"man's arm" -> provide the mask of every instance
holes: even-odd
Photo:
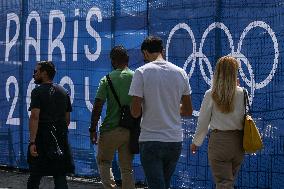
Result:
[[[65,115],[66,120],[67,124],[67,128],[69,126],[70,122],[70,112],[66,112]]]
[[[70,97],[68,93],[68,91],[66,91],[67,93],[67,107],[65,115],[66,123],[67,123],[67,127],[69,127],[70,123],[70,112],[72,112],[72,107]]]
[[[131,115],[135,118],[137,118],[141,116],[142,110],[142,104],[143,98],[137,96],[133,96],[132,98],[131,109]]]
[[[91,117],[91,125],[89,129],[90,133],[90,138],[92,143],[95,144],[97,143],[97,125],[101,115],[102,110],[104,103],[104,101],[100,99],[96,98],[94,103]]]
[[[190,95],[183,95],[181,100],[180,111],[180,115],[183,116],[191,116],[193,111],[191,99]]]
[[[33,108],[31,111],[31,115],[29,121],[30,140],[30,143],[29,147],[31,155],[35,157],[38,156],[35,144],[35,141],[37,133],[38,127],[39,117],[40,109],[36,108]]]
[[[40,109],[36,108],[35,108],[31,110],[31,115],[29,121],[30,138],[30,142],[35,142],[36,134],[37,134],[38,126],[39,117]]]

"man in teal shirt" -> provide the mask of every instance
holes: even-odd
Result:
[[[112,162],[116,149],[118,152],[118,159],[121,171],[122,185],[122,189],[134,189],[135,185],[132,166],[133,155],[129,149],[129,130],[119,126],[120,114],[120,107],[113,94],[108,83],[106,76],[104,76],[100,81],[93,108],[91,122],[91,126],[89,129],[90,135],[90,139],[93,144],[98,144],[98,148],[97,161],[100,175],[104,188],[109,189],[115,188],[116,186],[111,168],[112,168]],[[122,105],[130,105],[131,102],[131,98],[128,93],[134,72],[128,68],[129,57],[126,50],[123,46],[116,46],[111,50],[110,57],[112,65],[115,70],[108,74],[121,104]],[[106,116],[100,128],[99,140],[97,133],[97,126],[104,102],[107,101],[107,105]]]

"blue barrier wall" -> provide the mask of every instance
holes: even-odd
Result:
[[[71,144],[76,165],[76,175],[85,176],[99,176],[95,160],[96,147],[90,144],[88,131],[93,101],[100,78],[112,70],[109,58],[109,51],[114,45],[122,44],[129,50],[130,58],[130,68],[134,70],[143,64],[139,45],[148,34],[159,35],[164,40],[165,50],[165,58],[186,70],[190,78],[194,111],[194,116],[190,119],[183,119],[184,139],[182,154],[172,181],[172,187],[177,188],[214,188],[207,160],[207,139],[196,155],[190,153],[189,147],[195,128],[201,102],[205,91],[210,88],[213,72],[217,59],[221,56],[230,54],[239,59],[241,63],[239,73],[240,85],[248,89],[254,117],[262,135],[265,147],[261,152],[251,155],[247,155],[236,184],[237,188],[284,188],[284,131],[283,126],[284,102],[284,69],[282,64],[283,54],[284,30],[283,19],[284,1],[270,0],[253,0],[249,1],[241,0],[211,0],[189,1],[177,0],[92,0],[88,1],[74,0],[70,1],[64,0],[27,0],[23,1],[9,0],[1,0],[0,5],[0,140],[0,164],[16,167],[27,168],[26,157],[27,146],[29,137],[28,128],[29,107],[31,90],[35,87],[32,78],[32,73],[37,60],[51,60],[55,63],[58,71],[54,81],[66,87],[71,95],[73,109],[71,123],[69,131]],[[145,181],[138,155],[134,161],[136,180]]]

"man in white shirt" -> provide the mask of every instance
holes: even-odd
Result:
[[[131,108],[131,112],[134,117],[139,117],[142,113],[141,126],[141,133],[139,138],[141,162],[145,173],[149,189],[168,189],[170,186],[170,180],[175,168],[181,152],[183,133],[181,125],[181,116],[191,116],[192,112],[192,107],[190,93],[189,80],[185,71],[177,66],[169,62],[164,60],[162,54],[163,48],[161,38],[150,36],[144,40],[141,46],[141,50],[143,54],[145,62],[150,62],[136,70],[129,91],[129,95],[133,96]]]

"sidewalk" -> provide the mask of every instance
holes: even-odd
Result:
[[[28,177],[29,173],[26,173],[15,171],[0,170],[0,189],[24,189],[26,188],[26,184]],[[68,183],[69,189],[103,189],[102,184],[99,182],[95,182],[95,180],[93,179],[73,178],[72,176],[72,178],[68,178]],[[54,189],[53,178],[51,177],[44,177],[41,182],[40,189]]]
[[[2,168],[2,170],[0,167],[0,189],[26,189],[26,183],[29,175],[30,174],[26,172],[22,172],[14,170],[7,170]],[[98,182],[95,178],[93,179],[84,178],[72,177],[68,177],[68,183],[69,189],[103,189],[101,182]],[[54,189],[53,178],[51,177],[43,177],[42,181],[41,179],[40,189]],[[136,187],[136,189],[144,189],[144,187],[139,186],[141,187]]]

